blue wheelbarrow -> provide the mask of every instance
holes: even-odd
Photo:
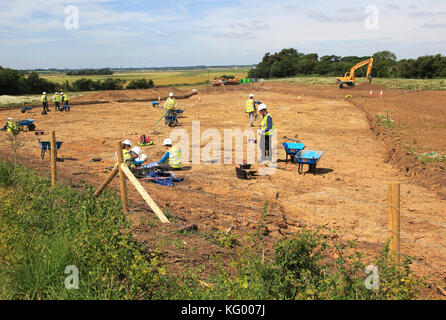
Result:
[[[294,163],[294,160],[296,160],[296,155],[305,148],[305,145],[302,143],[283,143],[283,146],[285,150],[286,154],[286,164],[288,160],[288,157],[290,157],[291,161],[291,163]]]
[[[158,101],[152,101],[152,103],[151,101],[152,105],[154,108],[160,104]]]
[[[24,107],[21,111],[21,113],[25,113],[27,111],[31,111],[32,109],[32,107]]]
[[[165,117],[165,122],[169,127],[173,127],[174,125],[178,125],[179,123],[177,118],[178,118],[177,114],[174,112],[169,112]]]
[[[50,141],[40,141],[40,138],[39,140],[39,144],[41,148],[41,159],[44,159],[45,152],[51,153],[51,145]],[[63,143],[63,141],[56,141],[56,150],[59,150],[61,146]]]
[[[324,151],[310,150],[302,150],[297,153],[296,158],[297,161],[299,165],[298,166],[298,174],[302,174],[304,164],[308,164],[309,168],[308,172],[312,172],[315,176],[316,174],[316,167],[318,162],[324,154],[325,153]]]
[[[183,115],[184,111],[185,110],[181,110],[177,109],[176,111],[175,109],[176,114],[180,117]]]
[[[25,127],[29,128],[28,129],[28,131],[34,131],[36,126],[35,127],[34,120],[32,119],[28,119],[26,120],[21,120],[17,122],[16,122],[19,127],[20,130],[25,131],[24,128]]]

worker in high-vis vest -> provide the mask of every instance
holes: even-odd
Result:
[[[5,131],[5,130],[14,134],[15,136],[19,131],[19,127],[15,121],[10,117],[8,117],[5,126],[1,129]]]
[[[164,109],[169,110],[173,110],[177,107],[177,103],[173,92],[170,92],[168,97],[164,105]]]
[[[166,116],[170,116],[175,115],[175,110],[177,107],[177,103],[173,92],[170,92],[168,97],[164,105],[164,109],[168,111],[166,111]],[[165,124],[169,123],[168,122],[166,117],[165,120]]]
[[[69,98],[67,94],[63,94],[63,105],[69,105]]]
[[[254,95],[252,94],[250,94],[245,106],[245,112],[248,114],[249,118],[250,125],[251,127],[254,126],[253,121],[254,123],[255,113],[255,106]]]
[[[48,110],[49,112],[48,102],[47,93],[45,92],[43,92],[43,94],[41,98],[42,105],[43,107],[43,111],[47,112]]]
[[[274,133],[274,128],[272,118],[267,110],[267,106],[264,104],[260,104],[258,108],[259,113],[263,116],[261,121],[260,128],[257,133],[260,135],[260,146],[262,154],[260,161],[271,160],[272,156],[270,152],[271,148],[270,149],[271,143],[271,137]]]
[[[59,92],[55,92],[55,96],[54,94],[53,99],[55,111],[58,111],[60,106],[61,98],[59,94],[57,93]]]
[[[164,171],[171,171],[180,170],[182,167],[181,150],[176,146],[172,146],[172,140],[170,139],[165,139],[163,143],[164,146],[166,150],[166,152],[162,158],[158,161],[158,168]]]
[[[132,145],[130,141],[131,140],[124,140],[122,143],[123,162],[129,167],[132,167],[133,163],[133,158],[130,152],[131,152]],[[118,164],[118,155],[115,153],[116,158],[117,162],[116,161],[115,168]]]

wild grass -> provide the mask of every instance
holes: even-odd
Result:
[[[392,79],[388,78],[374,78],[372,84],[376,84],[388,88],[411,90],[446,90],[446,79],[400,79],[396,78]],[[336,77],[314,76],[301,76],[297,77],[274,79],[268,81],[276,81],[285,82],[291,84],[325,86],[338,86],[336,83]],[[357,78],[356,84],[368,83],[368,80],[364,78]]]
[[[319,232],[303,229],[289,237],[280,239],[274,244],[274,257],[266,257],[261,253],[266,241],[265,232],[268,202],[259,218],[263,221],[258,226],[258,232],[251,234],[247,241],[235,241],[235,235],[216,233],[213,241],[221,247],[231,259],[229,265],[216,255],[212,260],[214,271],[207,277],[202,276],[203,266],[187,268],[181,273],[169,274],[166,264],[157,250],[144,250],[144,246],[133,239],[127,222],[121,210],[120,199],[108,192],[99,198],[93,197],[93,188],[86,186],[80,191],[59,184],[52,190],[50,180],[36,175],[32,170],[0,161],[0,289],[0,299],[189,299],[350,299],[415,299],[423,283],[409,270],[410,259],[404,256],[401,264],[397,264],[391,251],[385,246],[377,258],[367,260],[379,269],[379,285],[377,279],[373,280],[374,288],[367,288],[368,274],[364,272],[366,265],[363,254],[356,251],[354,243],[330,243]],[[165,238],[167,243],[183,251],[189,247],[177,236]],[[67,267],[78,269],[78,289],[65,286],[76,284],[72,272],[66,272]]]

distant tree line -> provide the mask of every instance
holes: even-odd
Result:
[[[53,91],[57,89],[57,84],[42,78],[40,78],[38,74],[34,72],[31,73],[27,76],[22,72],[7,68],[2,68],[0,65],[0,94],[12,95],[25,94],[34,94],[41,93],[44,91]]]
[[[291,47],[290,49],[284,49],[277,53],[272,54],[266,53],[261,62],[249,71],[248,77],[253,78],[276,78],[306,75],[343,76],[348,71],[357,63],[370,58],[370,56],[363,57],[351,56],[344,57],[333,55],[326,55],[319,58],[318,54],[314,53],[306,54],[300,53]],[[422,56],[415,59],[404,59],[398,61],[395,54],[389,51],[382,51],[374,54],[374,63],[372,71],[372,77],[389,78],[405,78],[428,79],[446,77],[446,57],[440,54],[434,55]],[[365,76],[367,67],[358,69],[354,74],[360,77]]]
[[[87,76],[94,75],[113,75],[113,71],[109,70],[111,69],[104,68],[106,69],[88,69],[76,71],[70,71],[66,72],[66,75],[71,76],[78,76],[89,75]]]
[[[95,80],[85,78],[79,79],[71,83],[67,80],[62,84],[55,83],[40,77],[35,71],[28,74],[24,72],[8,68],[2,68],[0,65],[0,95],[40,94],[45,91],[47,92],[64,91],[90,91],[111,90],[134,89],[147,89],[155,87],[153,80],[142,79],[132,80],[127,84],[126,80],[110,78],[94,81]]]

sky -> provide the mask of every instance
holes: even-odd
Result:
[[[127,0],[123,1],[107,0],[20,0],[16,1],[0,0],[0,66],[19,69],[56,68],[150,67],[212,65],[248,65],[257,64],[266,52],[277,52],[284,48],[294,48],[303,53],[318,53],[319,55],[360,56],[370,56],[377,51],[389,50],[395,53],[398,59],[413,58],[423,55],[446,53],[446,1],[426,0],[363,1],[339,0],[333,1],[309,0],[177,0]]]

